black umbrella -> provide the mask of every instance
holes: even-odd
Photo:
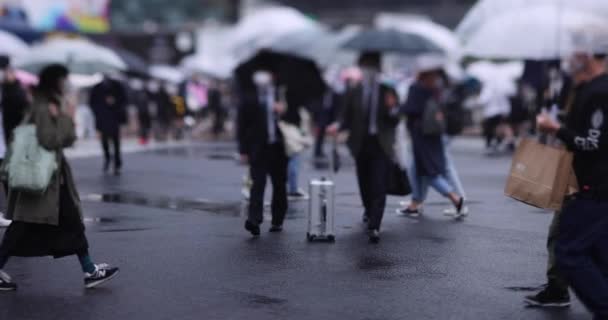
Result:
[[[325,90],[325,84],[322,77],[321,72],[314,61],[293,56],[272,52],[267,50],[263,50],[236,68],[235,74],[239,87],[242,91],[252,91],[255,87],[252,79],[255,72],[261,70],[266,70],[272,72],[276,77],[276,85],[287,87],[287,100],[288,104],[296,106],[306,106],[322,96]]]
[[[366,52],[388,52],[412,55],[418,54],[435,53],[444,53],[441,49],[433,43],[426,39],[416,34],[406,33],[391,29],[383,30],[373,30],[368,30],[362,31],[344,44],[343,48],[357,51]]]

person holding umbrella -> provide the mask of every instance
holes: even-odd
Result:
[[[89,104],[95,116],[96,127],[100,135],[105,159],[103,170],[107,173],[110,168],[112,161],[110,150],[110,144],[112,144],[114,149],[113,159],[114,171],[114,175],[120,175],[120,171],[122,167],[121,144],[120,130],[122,125],[126,124],[127,120],[126,110],[127,100],[127,96],[125,88],[123,84],[106,74],[102,82],[92,88],[90,96]]]
[[[278,122],[287,110],[286,104],[278,99],[280,95],[272,73],[265,70],[259,70],[252,74],[255,87],[245,91],[238,111],[237,132],[239,149],[242,163],[249,164],[252,182],[250,192],[248,215],[244,228],[255,237],[260,236],[260,226],[263,222],[264,198],[267,178],[269,175],[273,186],[272,206],[272,225],[269,232],[281,232],[288,206],[287,189],[287,175],[288,159],[283,141],[283,136],[278,126]]]
[[[391,161],[394,157],[395,130],[399,122],[398,98],[394,89],[382,83],[380,79],[381,61],[381,55],[377,52],[368,52],[361,55],[359,59],[359,65],[363,72],[363,81],[346,93],[344,108],[338,121],[327,129],[329,134],[335,135],[340,131],[349,131],[350,135],[347,144],[356,162],[356,168],[361,197],[365,209],[364,219],[368,224],[368,235],[371,243],[378,243],[380,239],[380,230],[386,203],[387,188]]]

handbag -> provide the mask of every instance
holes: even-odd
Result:
[[[398,196],[406,196],[412,194],[411,184],[410,186],[407,170],[402,168],[398,163],[393,161],[390,168],[387,191],[387,195]]]
[[[565,196],[576,192],[578,188],[572,166],[573,154],[567,150],[545,145],[531,139],[524,139],[516,150],[511,169],[505,189],[505,194],[509,197],[533,206],[545,209],[556,210],[561,209]]]
[[[50,184],[52,178],[58,168],[56,156],[56,152],[47,150],[40,145],[37,136],[37,129],[35,124],[28,124],[31,114],[14,130],[13,139],[10,147],[10,151],[5,165],[5,169],[8,174],[8,184],[10,189],[35,194],[44,194]]]
[[[311,147],[314,143],[314,138],[307,131],[308,126],[310,117],[302,110],[300,110],[300,114],[302,121],[302,128],[284,121],[278,121],[278,127],[282,134],[284,139],[285,149],[288,157],[290,157],[301,152],[306,149]]]
[[[445,121],[442,115],[442,111],[439,104],[434,101],[429,101],[427,104],[423,114],[422,123],[422,130],[424,135],[429,136],[441,136],[445,131]]]

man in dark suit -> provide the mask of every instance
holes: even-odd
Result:
[[[104,170],[106,173],[110,168],[111,160],[110,147],[110,143],[114,146],[114,174],[119,176],[122,165],[120,137],[120,129],[122,125],[126,124],[127,120],[126,112],[127,98],[126,90],[120,82],[111,78],[106,75],[101,83],[93,87],[91,91],[89,104],[94,114],[96,122],[96,128],[101,136],[102,145],[105,157]]]
[[[359,64],[364,74],[363,81],[357,86],[347,92],[341,117],[337,123],[328,128],[330,135],[342,130],[350,132],[347,144],[356,162],[357,175],[362,200],[365,210],[364,219],[368,224],[368,234],[372,243],[377,243],[379,239],[379,234],[385,208],[388,179],[391,162],[394,157],[395,129],[399,122],[398,107],[398,99],[395,90],[380,82],[380,53],[364,53],[359,60]]]
[[[279,94],[271,73],[264,71],[259,71],[254,74],[255,89],[243,95],[238,114],[238,142],[242,163],[249,163],[252,182],[248,212],[248,217],[244,228],[254,236],[260,236],[260,226],[263,221],[264,198],[267,176],[269,176],[273,187],[272,206],[272,225],[269,232],[281,232],[288,205],[287,198],[287,170],[288,160],[285,149],[282,135],[278,127],[278,119],[287,112],[286,105],[277,98]]]

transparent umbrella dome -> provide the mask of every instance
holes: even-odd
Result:
[[[480,58],[501,59],[530,59],[535,60],[558,59],[571,53],[576,38],[584,34],[594,33],[603,30],[608,30],[608,21],[604,18],[585,11],[579,11],[572,9],[566,10],[554,5],[541,5],[543,6],[528,7],[502,14],[487,22],[469,37],[464,50],[466,55]]]
[[[127,67],[124,61],[112,50],[83,39],[53,39],[41,44],[33,46],[28,53],[15,59],[15,66],[31,72],[39,72],[41,69],[50,64],[62,64],[67,66],[72,73],[83,74],[89,74],[102,73],[120,70],[124,71]]]

